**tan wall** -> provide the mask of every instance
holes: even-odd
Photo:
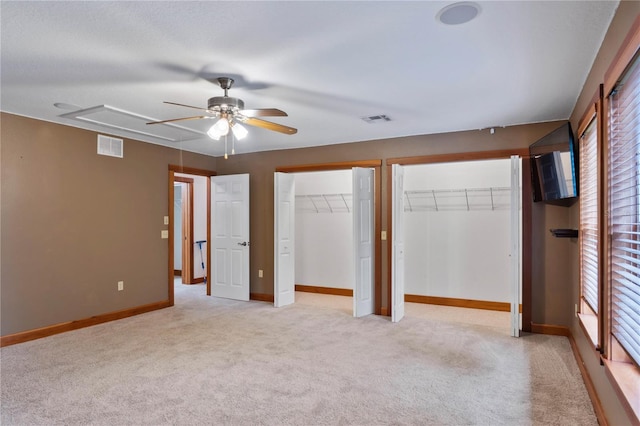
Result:
[[[222,160],[129,140],[125,140],[125,159],[97,156],[94,132],[3,114],[2,135],[2,335],[9,334],[165,300],[167,296],[167,240],[159,239],[163,216],[167,214],[167,164],[176,164],[207,169],[217,169],[218,174],[251,173],[251,293],[273,294],[273,172],[283,166],[458,153],[526,147],[561,124],[556,122],[500,128],[492,136],[488,130],[421,136],[308,148],[238,155]],[[570,325],[573,299],[566,268],[555,268],[566,263],[568,241],[551,239],[547,229],[567,226],[568,208],[534,204],[533,323]],[[382,307],[387,305],[388,246],[382,242]],[[386,170],[382,167],[382,229],[387,230],[386,189]],[[125,280],[125,292],[114,291],[118,280]],[[264,278],[258,278],[258,269],[264,269]]]
[[[607,32],[570,119],[573,128],[577,129],[578,124],[597,93],[599,84],[604,83],[604,76],[630,30],[634,22],[640,15],[640,1],[621,1],[615,16]],[[627,416],[600,364],[598,355],[590,342],[585,336],[576,317],[572,317],[571,330],[590,376],[598,394],[609,423],[613,425],[633,424]],[[577,244],[572,244],[572,264],[574,265],[572,279],[572,303],[579,303],[579,253]],[[577,205],[572,208],[571,215],[576,228],[579,223],[579,210]],[[600,264],[602,268],[607,260],[601,259]]]
[[[573,291],[572,284],[574,269],[572,253],[577,244],[575,239],[553,237],[549,230],[556,228],[571,228],[576,229],[577,225],[573,222],[570,208],[545,204],[534,203],[532,215],[533,229],[532,290],[532,322],[539,324],[570,326],[574,312],[572,299]]]
[[[162,301],[168,300],[168,240],[159,238],[161,230],[169,228],[163,224],[163,216],[168,215],[168,165],[173,164],[215,170],[215,158],[125,139],[123,159],[96,155],[97,134],[93,132],[2,113],[1,144],[1,335],[6,335]],[[124,280],[126,290],[118,292],[116,283]]]
[[[560,126],[562,122],[551,122],[497,129],[492,136],[488,130],[429,135],[308,148],[265,152],[232,156],[227,160],[218,160],[218,174],[250,173],[251,197],[251,292],[273,294],[273,174],[277,167],[338,162],[395,158],[520,148],[526,148],[538,139]],[[548,229],[569,227],[567,208],[535,204],[534,209],[534,246],[538,248],[534,254],[534,267],[543,268],[535,271],[533,285],[533,322],[569,326],[572,313],[571,271],[564,266],[570,260],[570,252],[567,248],[567,241],[550,241]],[[382,307],[387,305],[388,242],[382,241]],[[382,230],[387,230],[387,216],[386,167],[382,167]],[[264,278],[258,278],[258,269],[264,269]],[[557,265],[562,265],[563,269],[549,269]]]

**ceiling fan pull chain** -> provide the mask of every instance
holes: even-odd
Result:
[[[225,160],[228,159],[227,149],[228,145],[227,141],[228,139],[228,135],[225,135],[225,152],[224,156]]]
[[[232,134],[232,147],[231,154],[234,155],[235,155],[235,142],[236,140],[235,135]]]

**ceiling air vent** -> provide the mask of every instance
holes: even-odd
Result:
[[[361,117],[364,121],[370,124],[377,123],[387,122],[391,121],[391,118],[386,115],[382,114],[380,115],[376,115],[365,117]]]
[[[98,135],[97,146],[97,153],[100,155],[123,158],[123,141],[124,140],[103,135]]]

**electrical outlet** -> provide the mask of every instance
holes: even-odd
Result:
[[[168,239],[169,237],[169,231],[167,230],[161,230],[161,238],[164,239]]]
[[[258,270],[258,277],[261,278],[263,277],[263,270],[259,269],[261,270]]]
[[[122,281],[118,281],[117,285],[118,291],[123,291],[124,289],[124,282]]]

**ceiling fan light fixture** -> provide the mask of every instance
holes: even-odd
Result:
[[[245,138],[248,134],[248,130],[243,126],[238,123],[234,122],[232,123],[231,124],[231,129],[233,133],[233,134],[237,140],[241,140]]]
[[[229,123],[226,117],[222,117],[216,121],[212,127],[207,131],[208,136],[215,140],[219,140],[221,136],[227,135],[229,131]]]
[[[216,140],[220,140],[221,135],[216,132],[214,128],[214,126],[213,126],[207,131],[207,135],[212,139]]]
[[[225,135],[228,134],[230,128],[228,119],[225,117],[221,117],[214,125],[221,135]]]
[[[212,139],[219,140],[221,136],[227,135],[229,131],[229,120],[225,117],[221,117],[209,130],[207,133]]]

